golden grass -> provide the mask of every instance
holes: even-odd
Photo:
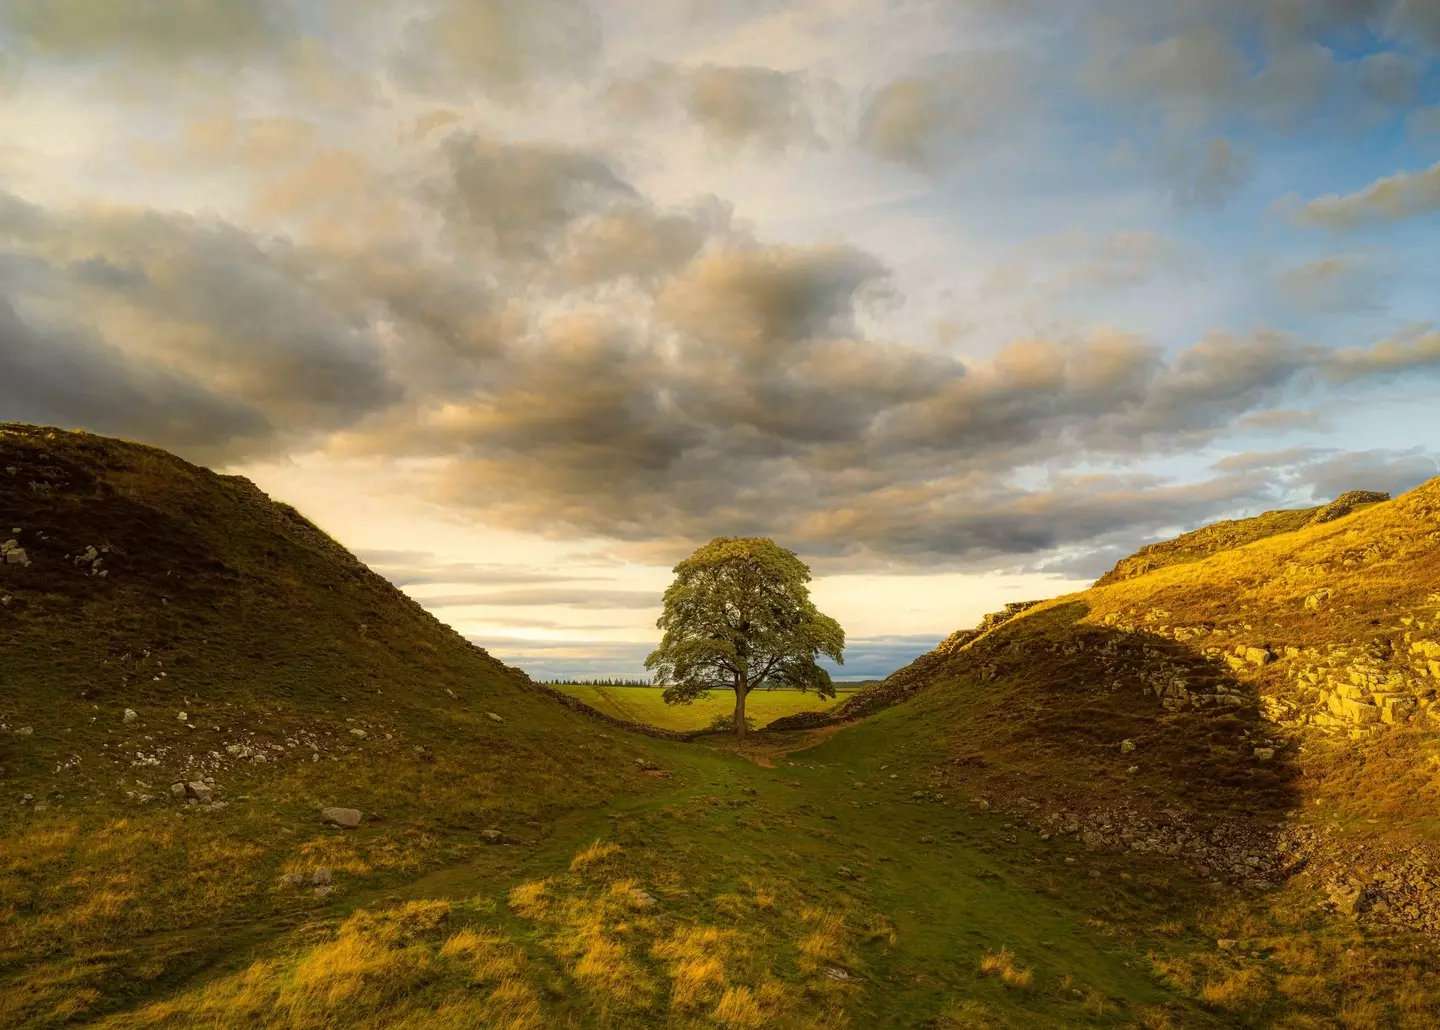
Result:
[[[979,961],[979,971],[982,976],[997,976],[1008,986],[1023,990],[1031,987],[1033,979],[1033,970],[1029,968],[1021,968],[1016,965],[1014,953],[1008,948],[1003,948],[996,952],[984,952]]]
[[[574,856],[569,866],[571,873],[582,873],[594,866],[602,863],[621,852],[620,846],[616,844],[603,842],[597,839],[585,849]]]

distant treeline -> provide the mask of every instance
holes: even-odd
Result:
[[[573,678],[541,681],[551,686],[572,685],[602,686],[609,687],[647,687],[660,685],[649,679],[605,678],[579,679]]]

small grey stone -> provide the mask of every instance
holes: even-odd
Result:
[[[503,723],[504,721],[503,717],[493,712],[486,712],[488,718],[497,723]]]
[[[125,724],[132,724],[138,720],[138,714],[134,709],[125,708],[121,721]]]
[[[303,875],[297,872],[285,873],[280,877],[280,881],[283,885],[292,886],[300,886],[304,883],[304,879]]]
[[[188,793],[202,803],[208,804],[213,798],[213,788],[202,780],[198,780],[187,783],[186,787]]]
[[[170,786],[170,792],[174,797],[184,799],[187,795],[186,784],[182,782],[176,782]]]
[[[332,872],[326,867],[319,867],[312,872],[311,881],[312,885],[327,885],[333,882]]]
[[[513,840],[501,831],[494,828],[488,828],[480,831],[480,837],[488,844],[496,845],[513,843]]]

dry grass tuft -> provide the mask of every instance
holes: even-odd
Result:
[[[570,872],[581,874],[593,866],[600,864],[622,851],[618,844],[603,842],[597,839],[585,849],[575,855],[570,864]]]
[[[985,952],[978,963],[981,976],[999,976],[1006,985],[1020,989],[1028,989],[1033,983],[1033,970],[1029,968],[1019,968],[1015,963],[1015,956],[1007,947],[997,952]]]

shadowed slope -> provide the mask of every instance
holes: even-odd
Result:
[[[323,865],[346,872],[341,881],[377,883],[461,858],[482,845],[487,827],[521,839],[542,834],[555,814],[598,803],[636,772],[625,745],[529,686],[527,679],[448,629],[289,507],[271,500],[245,479],[214,474],[155,449],[79,433],[7,424],[0,431],[0,727],[3,824],[0,834],[0,983],[16,987],[0,1007],[0,1022],[114,1003],[115,983],[160,981],[208,961],[218,944],[213,935],[180,933],[151,947],[145,936],[237,919],[260,920],[315,904],[308,891],[273,894],[281,870]],[[361,829],[343,837],[323,826],[319,811],[329,805],[360,809]]]

